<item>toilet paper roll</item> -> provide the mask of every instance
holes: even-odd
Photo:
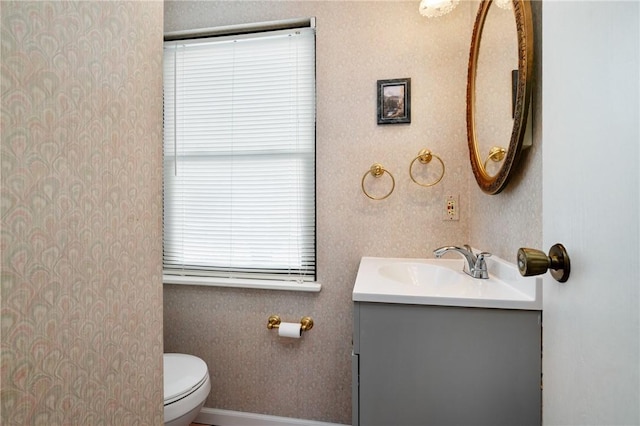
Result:
[[[302,334],[301,325],[300,323],[291,323],[283,322],[279,324],[278,332],[279,336],[293,338],[300,338]]]

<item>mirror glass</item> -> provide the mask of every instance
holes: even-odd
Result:
[[[497,194],[505,187],[520,157],[520,151],[527,145],[524,141],[530,102],[532,81],[533,39],[530,5],[528,1],[517,0],[513,2],[511,10],[496,6],[492,0],[486,0],[481,2],[474,26],[469,63],[467,91],[467,130],[471,165],[478,184],[483,191],[489,194]]]
[[[476,141],[485,171],[490,176],[496,176],[503,163],[513,127],[513,112],[514,103],[512,79],[513,71],[517,73],[518,61],[517,31],[513,11],[498,7],[494,4],[488,11],[482,34],[477,61],[476,76],[475,109]]]

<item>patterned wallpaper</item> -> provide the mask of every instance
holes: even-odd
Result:
[[[351,421],[351,292],[361,255],[425,257],[438,245],[467,242],[506,258],[520,245],[538,246],[541,240],[540,126],[538,102],[534,101],[534,145],[523,158],[524,166],[504,192],[489,197],[476,188],[468,166],[464,114],[466,68],[475,4],[462,1],[454,13],[431,21],[417,14],[417,1],[389,2],[372,1],[167,2],[165,27],[167,31],[308,16],[317,16],[318,100],[318,263],[322,292],[314,294],[176,286],[164,286],[164,350],[194,353],[208,362],[214,386],[206,406],[344,423]],[[161,424],[162,290],[160,284],[161,222],[161,102],[161,72],[162,3],[153,2],[0,2],[2,30],[1,206],[2,424]],[[377,126],[375,120],[376,79],[412,77],[412,124]],[[409,180],[408,163],[426,146],[446,163],[445,179],[433,188],[421,188]],[[371,201],[362,194],[359,182],[372,163],[378,161],[396,176],[396,190],[386,201]],[[274,312],[291,321],[310,314],[317,324],[302,340],[280,340],[266,329],[266,318]],[[443,195],[460,194],[460,222],[442,222]],[[540,3],[534,1],[534,18],[539,17]]]
[[[490,252],[510,262],[515,263],[517,251],[521,246],[541,249],[546,252],[549,247],[542,247],[542,120],[541,112],[542,102],[541,60],[542,56],[542,25],[541,21],[543,1],[531,1],[534,26],[534,69],[533,76],[534,82],[532,102],[532,146],[523,152],[521,162],[505,190],[496,195],[488,195],[482,192],[473,180],[470,186],[470,240],[473,246]]]
[[[162,383],[161,182],[162,83],[161,68],[163,4],[159,2],[2,2],[1,7],[1,86],[2,92],[1,143],[1,326],[1,424],[6,425],[99,425],[161,424],[163,412]]]
[[[351,424],[351,382],[352,290],[361,256],[432,257],[432,250],[445,244],[466,244],[469,236],[469,187],[472,177],[468,161],[465,114],[466,76],[469,44],[475,11],[470,4],[462,1],[454,13],[432,21],[419,15],[417,1],[179,1],[165,3],[165,31],[172,31],[313,16],[317,18],[317,203],[318,278],[323,287],[319,294],[165,285],[164,300],[165,351],[189,352],[203,358],[209,366],[213,386],[205,407]],[[376,125],[376,80],[411,77],[412,81],[412,123],[407,125]],[[427,189],[412,182],[408,173],[409,164],[425,146],[441,157],[447,168],[440,184]],[[374,161],[382,163],[396,178],[396,189],[385,201],[372,201],[363,194],[359,183]],[[316,325],[301,340],[284,340],[265,327],[270,314],[278,314],[286,321],[295,321],[304,315],[312,316]],[[445,194],[460,195],[460,222],[443,222]]]

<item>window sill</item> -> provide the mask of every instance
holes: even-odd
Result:
[[[202,277],[167,275],[163,275],[163,284],[173,284],[220,287],[262,289],[307,292],[320,292],[321,288],[321,284],[317,282],[305,282],[301,283],[289,281],[281,281],[233,278]]]

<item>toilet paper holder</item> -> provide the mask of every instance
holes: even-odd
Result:
[[[305,316],[300,319],[300,328],[302,332],[310,330],[313,326],[313,322],[312,318],[308,316]],[[281,318],[277,315],[271,315],[268,319],[267,329],[279,328],[281,322]]]

